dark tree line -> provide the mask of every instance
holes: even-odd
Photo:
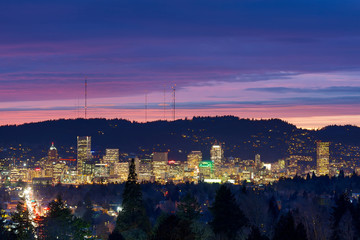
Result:
[[[21,200],[17,208],[11,217],[14,224],[12,231],[5,231],[4,221],[0,221],[2,225],[0,229],[1,239],[32,239],[36,234],[43,239],[82,239],[86,236],[96,235],[104,239],[144,239],[148,240],[165,239],[194,239],[198,240],[213,239],[231,240],[236,239],[269,239],[273,240],[282,239],[359,239],[360,233],[360,203],[350,194],[357,191],[359,184],[359,177],[355,175],[348,177],[341,175],[335,178],[309,176],[306,180],[301,178],[283,179],[276,183],[257,190],[255,186],[248,184],[240,186],[232,185],[188,184],[172,185],[139,184],[135,181],[137,177],[132,162],[128,181],[122,185],[105,185],[81,186],[74,188],[68,186],[44,187],[47,191],[53,189],[60,190],[60,196],[50,203],[50,210],[48,216],[43,219],[41,226],[34,229],[28,220],[28,211]],[[109,209],[105,202],[99,203],[98,199],[108,199],[110,195],[122,201],[123,210],[119,212],[116,222],[109,216],[98,211],[94,211],[93,206],[105,204],[104,208]],[[76,195],[77,191],[82,194],[82,201],[73,199],[78,202],[74,216],[66,204],[69,196]],[[176,205],[175,210],[162,212],[157,206],[161,198],[163,202]],[[109,237],[109,227],[103,224],[109,221],[114,221],[115,228]],[[319,186],[327,189],[319,191]],[[94,195],[102,193],[102,198]],[[117,193],[121,191],[122,196]]]

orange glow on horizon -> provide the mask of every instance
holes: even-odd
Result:
[[[233,115],[241,118],[260,119],[280,118],[301,128],[314,129],[336,124],[343,125],[348,124],[360,126],[360,115],[349,114],[350,110],[342,113],[340,110],[346,110],[346,106],[333,106],[328,108],[317,106],[278,107],[274,106],[257,107],[235,108],[201,109],[177,109],[176,114],[176,119],[192,118],[194,116],[216,116]],[[2,117],[0,119],[0,125],[18,125],[26,123],[45,121],[47,120],[84,118],[84,115],[74,110],[69,111],[65,110],[45,110],[43,111],[15,111],[3,112]],[[142,109],[109,109],[97,108],[95,109],[88,109],[88,118],[104,118],[111,119],[118,118],[141,122],[145,122],[145,111]],[[147,113],[147,121],[167,120],[172,121],[172,113],[169,109],[165,115],[166,119],[163,118],[163,109],[149,109]],[[339,113],[335,112],[339,109]]]

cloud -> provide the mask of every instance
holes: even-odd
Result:
[[[248,88],[244,90],[249,91],[265,92],[274,93],[312,93],[319,94],[317,93],[325,94],[329,94],[327,93],[334,94],[351,94],[360,95],[360,87],[354,86],[331,86],[333,87],[321,88],[299,88],[279,87],[258,88]]]

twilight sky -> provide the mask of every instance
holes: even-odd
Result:
[[[166,105],[165,119],[171,119],[171,86],[176,84],[176,118],[197,116],[234,115],[247,118],[281,118],[304,128],[316,128],[331,124],[354,124],[360,126],[360,1],[355,0],[182,0],[45,0],[6,0],[0,2],[0,125],[13,124],[51,119],[83,117],[84,92],[83,79],[88,77],[88,117],[122,118],[145,121],[144,101],[146,92],[148,101],[148,120],[163,119],[164,88]]]

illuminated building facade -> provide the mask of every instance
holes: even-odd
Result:
[[[152,159],[141,159],[139,163],[139,167],[138,180],[139,182],[146,181],[152,181],[153,173]]]
[[[106,149],[106,155],[103,156],[103,163],[106,164],[112,164],[119,161],[119,149]]]
[[[183,180],[184,172],[184,165],[179,162],[173,161],[175,160],[170,160],[168,163],[169,170],[169,174],[168,179],[169,180],[173,181],[175,183],[179,183]]]
[[[95,164],[94,169],[94,177],[109,177],[110,173],[110,166],[107,164]]]
[[[330,143],[328,142],[324,142],[318,141],[317,144],[317,166],[316,171],[317,175],[329,175],[329,158],[330,156],[329,151],[329,147]]]
[[[127,161],[125,162],[120,162],[115,164],[115,175],[118,176],[119,181],[122,182],[127,181],[128,176],[129,172],[129,162]]]
[[[53,166],[53,177],[55,182],[60,182],[61,180],[61,178],[64,173],[64,172],[67,168],[66,163],[63,161],[58,161],[60,162],[56,162]]]
[[[52,144],[48,152],[48,160],[52,162],[56,162],[57,161],[59,156],[58,157],[58,152],[56,146],[55,148],[53,141]]]
[[[222,165],[223,157],[223,153],[224,153],[222,149],[221,145],[213,145],[210,151],[211,160],[214,164],[215,168],[216,166],[220,166]]]
[[[92,157],[91,152],[91,137],[89,136],[85,136],[79,137],[78,135],[77,140],[77,171],[78,175],[83,175],[85,170],[85,163],[90,160],[91,160]]]
[[[258,170],[262,168],[261,158],[260,154],[256,154],[255,157],[255,168]]]
[[[152,154],[153,172],[154,176],[156,181],[162,182],[166,180],[167,176],[168,164],[168,152],[155,152]]]
[[[199,166],[200,176],[200,180],[203,181],[204,179],[208,179],[213,178],[214,172],[214,164],[212,160],[204,160],[200,162]]]
[[[221,175],[221,169],[223,162],[224,155],[223,157],[224,152],[221,145],[213,145],[210,151],[210,156],[211,160],[214,164],[215,175],[217,176]]]
[[[199,165],[202,160],[202,152],[200,151],[193,151],[187,155],[187,161],[188,169],[192,171],[198,172],[199,170]]]
[[[56,147],[55,148],[54,144],[53,142],[48,152],[48,157],[44,164],[45,176],[46,177],[53,177],[53,166],[57,161],[59,157],[58,154]]]

